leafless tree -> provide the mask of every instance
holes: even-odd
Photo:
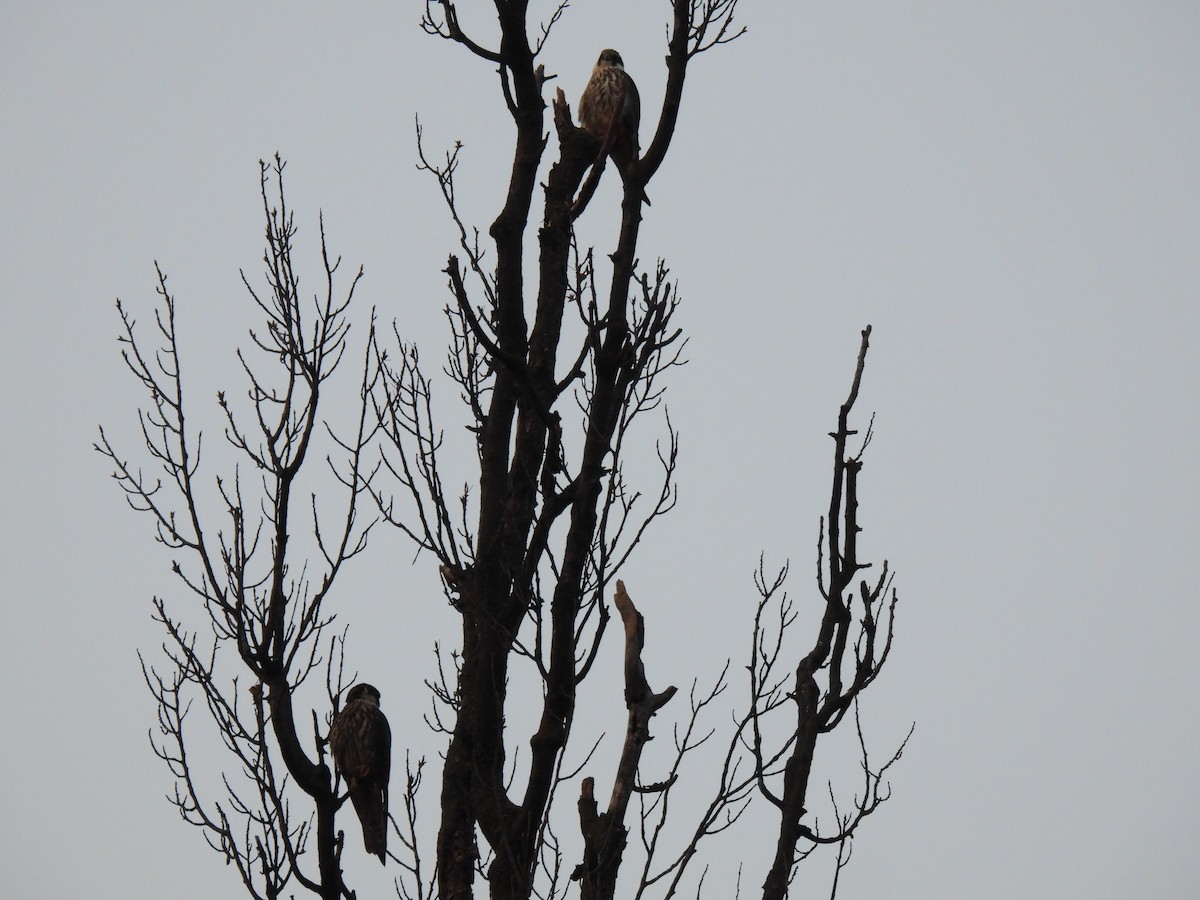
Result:
[[[344,895],[334,817],[341,803],[324,752],[324,725],[313,714],[311,743],[292,700],[325,659],[332,705],[340,692],[339,635],[327,635],[332,618],[325,605],[342,566],[365,549],[372,522],[363,523],[358,512],[371,474],[363,471],[364,453],[378,427],[366,399],[374,374],[364,367],[356,430],[347,438],[335,438],[344,458],[330,466],[342,493],[330,528],[314,497],[300,492],[300,475],[323,425],[317,414],[321,393],[347,350],[347,310],[362,271],[338,287],[338,264],[321,245],[326,284],[310,308],[301,298],[291,252],[296,226],[283,198],[282,161],[262,166],[262,194],[266,219],[265,292],[242,278],[265,323],[249,337],[254,354],[238,352],[248,385],[250,414],[239,415],[223,393],[218,395],[227,441],[242,457],[230,475],[200,478],[203,442],[193,421],[176,326],[176,301],[158,270],[157,342],[140,337],[133,317],[121,305],[123,357],[151,400],[139,415],[145,452],[159,471],[151,476],[119,454],[102,430],[98,448],[114,464],[114,475],[133,507],[153,517],[157,540],[176,552],[174,571],[205,613],[201,627],[190,626],[160,597],[153,604],[165,632],[165,669],[143,662],[144,676],[160,707],[155,750],[177,779],[173,801],[185,820],[201,828],[210,844],[235,866],[254,897],[279,897],[292,881],[328,899]],[[197,747],[214,734],[192,732],[188,716],[197,697],[208,710],[218,738],[237,764],[224,775],[224,798],[212,799],[201,786]],[[313,814],[293,812],[296,788],[310,799]],[[317,854],[315,870],[305,854],[315,833]],[[279,202],[271,204],[273,178]]]
[[[842,722],[889,657],[895,599],[889,567],[858,587],[857,477],[871,430],[852,452],[849,419],[863,373],[869,329],[865,329],[852,390],[838,417],[831,508],[823,521],[819,580],[825,611],[811,651],[797,662],[783,658],[783,634],[797,619],[779,576],[759,572],[746,695],[739,701],[709,805],[691,827],[668,815],[683,759],[715,735],[702,721],[732,686],[725,673],[709,691],[693,686],[689,711],[676,729],[675,764],[653,785],[638,778],[652,718],[676,695],[676,687],[651,688],[643,661],[646,624],[617,575],[652,523],[674,506],[678,437],[661,408],[666,374],[681,363],[685,339],[673,321],[680,299],[664,262],[639,270],[636,250],[648,184],[667,156],[680,112],[686,70],[698,56],[738,37],[735,0],[672,0],[664,100],[645,155],[624,168],[620,223],[605,284],[591,249],[578,246],[574,224],[592,201],[613,136],[598,139],[577,127],[562,89],[550,102],[556,154],[547,167],[547,75],[538,58],[567,3],[532,30],[526,2],[496,0],[500,41],[491,47],[464,27],[454,2],[426,0],[423,28],[493,66],[517,135],[507,198],[489,230],[490,247],[460,213],[455,189],[458,149],[434,161],[417,133],[421,164],[439,185],[461,240],[447,262],[449,353],[441,373],[430,373],[399,325],[349,342],[349,306],[362,273],[343,279],[320,231],[324,284],[313,304],[302,300],[293,260],[294,219],[285,202],[282,160],[261,167],[266,234],[265,291],[242,277],[264,321],[240,359],[248,388],[247,410],[219,395],[227,446],[240,461],[216,477],[201,469],[201,430],[193,423],[168,279],[158,272],[157,339],[146,340],[122,305],[124,359],[150,398],[139,419],[152,477],[120,454],[102,430],[99,444],[131,504],[154,518],[158,540],[176,552],[175,571],[203,614],[199,622],[160,597],[153,604],[165,634],[162,661],[142,665],[160,712],[154,748],[175,776],[174,805],[240,873],[252,897],[279,897],[303,889],[327,898],[355,896],[342,871],[344,785],[327,758],[327,734],[344,692],[342,632],[333,629],[336,578],[382,522],[436,558],[447,600],[461,621],[461,635],[438,658],[431,726],[445,735],[434,851],[421,844],[418,791],[427,774],[425,759],[408,760],[392,811],[400,897],[470,899],[481,875],[491,898],[614,897],[628,846],[630,805],[635,800],[641,856],[625,895],[675,897],[704,840],[732,826],[755,798],[779,811],[778,849],[763,886],[763,898],[785,897],[798,860],[823,842],[837,845],[839,872],[857,827],[888,796],[883,776],[896,758],[873,769],[859,728],[865,787],[844,810],[835,805],[836,828],[822,833],[804,822],[815,742]],[[595,779],[567,760],[580,686],[593,672],[610,619],[610,591],[622,626],[626,731],[606,806],[599,803]],[[434,384],[444,373],[467,407],[479,470],[460,491],[448,482]],[[659,481],[647,495],[626,473],[635,424],[660,412]],[[354,422],[330,424],[322,400],[345,360],[359,360]],[[526,736],[512,733],[509,686],[517,676],[536,682],[536,726]],[[577,789],[575,823],[582,857],[568,861],[555,801],[563,784]],[[193,748],[215,738],[233,758],[218,787],[203,783]],[[534,268],[525,244],[540,178],[545,178]],[[210,719],[198,733],[187,716],[198,697]],[[308,682],[316,672],[326,683],[315,695]]]
[[[869,564],[859,560],[858,477],[872,433],[870,427],[852,454],[849,419],[860,390],[871,328],[864,329],[851,391],[838,416],[829,511],[821,521],[817,576],[824,611],[810,650],[795,662],[784,658],[785,634],[795,629],[799,611],[784,591],[788,566],[769,577],[761,563],[755,581],[759,596],[751,631],[746,698],[735,706],[735,723],[722,758],[713,797],[682,850],[655,869],[667,825],[668,801],[683,759],[714,734],[698,730],[699,717],[727,688],[726,672],[709,692],[693,692],[690,717],[683,731],[677,731],[675,761],[663,794],[645,807],[640,821],[647,851],[641,884],[668,883],[664,897],[675,896],[683,874],[696,855],[701,841],[732,826],[755,799],[763,798],[779,810],[776,851],[761,888],[764,900],[786,897],[798,862],[823,843],[837,845],[837,874],[849,860],[850,844],[861,822],[891,796],[885,775],[901,756],[907,736],[885,762],[873,768],[857,712],[858,697],[879,675],[892,647],[896,594],[889,565],[884,562],[876,579],[853,581]],[[832,785],[828,785],[835,827],[823,832],[804,822],[817,740],[840,725],[853,707],[863,782],[848,804],[839,804]],[[767,729],[783,718],[784,726]],[[773,744],[768,734],[780,735]]]

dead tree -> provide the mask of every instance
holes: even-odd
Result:
[[[825,609],[811,650],[795,665],[791,691],[783,692],[784,681],[774,681],[779,661],[779,646],[764,627],[763,614],[782,585],[783,572],[771,586],[761,576],[758,580],[761,602],[755,620],[749,715],[757,789],[779,811],[780,821],[775,854],[763,886],[763,900],[781,900],[787,895],[801,842],[839,845],[838,872],[844,864],[842,851],[862,820],[890,795],[882,776],[899,759],[908,737],[881,767],[873,771],[857,713],[858,696],[877,678],[892,648],[894,614],[897,597],[886,560],[875,579],[854,581],[870,565],[859,559],[858,480],[863,454],[873,435],[869,426],[856,452],[851,454],[849,417],[859,394],[871,328],[864,329],[851,391],[840,409],[836,431],[831,433],[835,446],[830,504],[818,548],[818,582]],[[846,813],[839,811],[834,798],[835,829],[819,834],[803,821],[818,738],[836,729],[853,706],[865,785]],[[763,739],[762,721],[774,711],[792,706],[795,722],[782,748],[769,749]],[[785,609],[779,633],[787,626],[791,612]],[[771,786],[773,775],[780,775],[781,788]]]
[[[730,686],[727,666],[710,690],[693,685],[688,716],[675,730],[675,753],[660,790],[644,798],[640,815],[641,843],[646,850],[635,896],[677,897],[685,875],[702,853],[702,843],[736,825],[753,803],[767,801],[777,809],[776,851],[764,877],[763,900],[786,898],[798,863],[823,844],[837,847],[835,878],[831,895],[836,894],[837,875],[849,860],[852,840],[863,820],[891,796],[886,773],[899,760],[908,738],[881,764],[873,767],[857,711],[860,694],[878,677],[891,651],[897,596],[887,562],[872,580],[854,579],[871,566],[859,558],[858,478],[872,433],[871,427],[852,452],[850,416],[860,391],[871,328],[864,329],[850,393],[840,408],[835,432],[833,476],[827,516],[821,518],[817,576],[822,615],[810,651],[792,663],[784,656],[785,635],[794,641],[801,610],[784,592],[788,566],[769,578],[761,563],[755,577],[758,599],[752,623],[745,698],[734,706],[734,724],[721,755],[711,769],[716,776],[710,799],[684,840],[671,841],[674,834],[683,831],[677,816],[669,816],[669,803],[685,759],[719,734],[701,724]],[[828,783],[834,827],[818,830],[809,814],[808,795],[818,740],[841,725],[852,708],[862,777],[848,802]]]
[[[546,144],[546,73],[537,59],[564,3],[533,42],[525,2],[498,2],[500,42],[487,47],[464,27],[455,3],[427,1],[424,28],[494,66],[517,133],[507,200],[490,227],[495,270],[485,271],[482,252],[454,206],[455,153],[428,169],[437,177],[461,234],[463,260],[451,255],[447,268],[455,346],[448,366],[471,410],[480,466],[473,509],[465,492],[457,504],[450,501],[437,460],[439,430],[428,415],[429,383],[412,348],[401,345],[398,365],[386,369],[380,406],[389,463],[418,516],[416,528],[382,491],[378,497],[383,514],[438,558],[450,601],[461,616],[462,633],[453,686],[444,696],[452,718],[443,772],[437,854],[439,889],[444,900],[471,898],[480,853],[492,898],[530,897],[572,724],[578,686],[588,674],[608,619],[603,594],[649,523],[672,506],[676,440],[669,432],[658,498],[640,516],[623,471],[625,441],[633,421],[659,404],[661,375],[680,360],[681,336],[671,323],[678,300],[664,264],[641,274],[635,269],[646,184],[661,167],[672,141],[689,63],[699,54],[736,36],[731,24],[735,0],[674,0],[669,32],[665,97],[646,155],[625,168],[621,219],[602,300],[591,253],[575,246],[573,226],[595,189],[584,175],[601,169],[608,145],[576,127],[561,89],[552,103],[558,155],[547,172],[537,239],[537,286],[525,285],[526,239]],[[541,684],[541,707],[523,782],[510,789],[510,751],[504,723],[513,659],[527,656]],[[576,875],[586,886],[606,884],[622,810],[610,807],[603,822],[585,817],[591,847]]]
[[[437,180],[461,240],[445,266],[450,351],[443,371],[467,408],[474,467],[463,488],[451,487],[432,375],[397,323],[390,337],[367,330],[357,388],[356,424],[347,433],[324,424],[321,401],[349,347],[347,308],[362,271],[337,292],[337,261],[322,248],[325,282],[314,306],[303,302],[292,258],[293,220],[284,200],[281,161],[262,169],[267,227],[266,294],[245,283],[266,324],[250,338],[261,358],[238,354],[248,383],[248,409],[219,397],[228,445],[239,462],[203,471],[175,326],[175,301],[160,271],[159,346],[151,349],[123,307],[125,360],[151,399],[140,420],[145,452],[164,474],[148,478],[102,435],[100,443],[132,505],[152,515],[159,540],[178,554],[175,571],[202,611],[200,623],[158,598],[155,615],[165,631],[165,664],[143,663],[160,711],[155,749],[176,777],[175,806],[239,872],[252,897],[278,897],[301,888],[326,898],[354,896],[342,868],[343,784],[327,760],[328,729],[341,701],[343,633],[333,632],[336,576],[363,550],[376,521],[392,525],[433,558],[462,629],[451,650],[439,651],[431,725],[445,736],[433,867],[419,835],[417,791],[425,775],[424,760],[410,762],[394,813],[401,898],[474,898],[480,875],[491,898],[614,897],[629,843],[629,806],[637,799],[644,860],[630,894],[675,896],[704,839],[734,824],[756,793],[781,811],[778,850],[763,897],[784,897],[802,842],[847,844],[859,822],[885,798],[863,750],[868,792],[834,832],[820,834],[803,821],[815,740],[838,725],[883,664],[892,642],[888,568],[855,599],[858,455],[848,455],[848,417],[861,380],[867,330],[852,393],[840,416],[822,582],[824,617],[812,651],[794,667],[793,689],[781,681],[781,633],[794,620],[779,587],[760,576],[748,702],[739,714],[711,803],[679,853],[666,860],[667,801],[678,784],[679,762],[705,741],[698,720],[726,690],[724,676],[709,693],[694,689],[672,769],[649,785],[638,774],[652,719],[677,691],[651,688],[644,657],[646,624],[617,575],[652,523],[674,506],[678,436],[664,415],[659,482],[646,494],[626,475],[634,425],[661,407],[665,373],[682,363],[683,335],[673,323],[679,299],[665,263],[639,269],[637,245],[648,183],[665,161],[680,111],[687,68],[698,55],[741,35],[732,22],[737,0],[672,0],[664,99],[645,155],[622,166],[621,219],[604,274],[576,239],[575,224],[594,198],[613,136],[598,138],[577,127],[562,89],[548,104],[541,53],[566,3],[532,37],[526,2],[495,0],[501,36],[493,47],[474,36],[450,0],[427,0],[423,28],[493,66],[516,132],[508,194],[490,229],[486,263],[480,235],[460,215],[454,188],[459,149],[433,163],[417,135],[422,166]],[[623,635],[626,731],[607,804],[601,809],[594,775],[566,767],[581,685],[592,674],[611,615],[605,599],[613,587]],[[188,712],[198,698],[234,762],[214,786],[201,778]],[[578,790],[573,817],[582,857],[566,866],[553,815],[561,786]],[[512,728],[514,677],[533,681],[536,724],[524,735]],[[794,706],[795,728],[774,746],[763,724]],[[298,488],[315,477],[313,459],[332,479],[319,498]],[[322,670],[327,684],[314,698],[308,679]],[[324,517],[332,496],[341,497],[335,525]],[[541,225],[529,238],[538,199]]]
[[[263,328],[250,333],[252,351],[237,353],[247,381],[248,411],[219,393],[226,441],[238,458],[223,475],[202,465],[221,450],[204,444],[195,420],[176,324],[176,300],[158,269],[157,339],[144,337],[121,303],[123,359],[150,399],[139,415],[145,454],[159,472],[150,476],[119,453],[102,430],[97,449],[112,462],[115,477],[131,505],[154,519],[157,540],[174,552],[173,570],[196,603],[182,611],[162,596],[154,600],[155,618],[164,628],[163,664],[143,662],[144,677],[158,704],[158,733],[150,741],[177,781],[172,803],[238,871],[251,896],[273,898],[301,887],[330,900],[346,895],[335,817],[343,799],[325,756],[324,737],[332,712],[321,721],[298,710],[293,700],[314,673],[325,673],[329,692],[321,706],[334,710],[341,690],[340,636],[328,633],[333,616],[326,604],[341,569],[365,548],[373,522],[361,523],[359,506],[370,480],[363,455],[377,428],[366,399],[374,375],[363,368],[356,426],[349,436],[332,437],[329,464],[334,481],[322,497],[341,508],[329,523],[318,512],[317,500],[297,487],[309,461],[326,462],[314,449],[324,430],[317,404],[347,351],[347,311],[362,270],[338,288],[339,261],[327,253],[322,229],[324,284],[311,303],[303,301],[291,251],[296,227],[283,195],[283,162],[260,165],[266,229],[265,292],[243,274],[244,284],[263,317]],[[214,789],[198,748],[220,742],[233,759]],[[196,699],[208,713],[216,735],[190,716]],[[309,800],[306,812],[295,812],[300,794]]]

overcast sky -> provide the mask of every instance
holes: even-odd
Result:
[[[847,389],[862,326],[875,328],[859,411],[878,415],[861,488],[865,550],[895,567],[901,599],[894,656],[864,704],[864,725],[882,754],[916,721],[915,735],[892,777],[893,799],[865,824],[839,897],[1194,897],[1200,882],[1200,751],[1197,566],[1200,436],[1196,347],[1200,310],[1200,6],[1183,2],[744,2],[745,38],[694,63],[671,155],[650,187],[640,258],[665,257],[680,285],[690,364],[674,373],[668,404],[682,436],[681,502],[623,574],[647,621],[651,682],[687,685],[743,653],[759,553],[770,568],[792,559],[792,597],[813,605],[813,550],[828,477],[831,427]],[[115,297],[150,324],[156,259],[172,279],[198,415],[216,425],[215,390],[241,390],[234,351],[251,320],[238,268],[257,278],[262,247],[257,160],[282,152],[303,247],[311,248],[320,209],[334,249],[364,271],[356,336],[371,306],[440,359],[445,258],[456,238],[430,179],[415,171],[414,115],[435,153],[463,141],[460,194],[467,215],[485,230],[502,200],[512,137],[491,67],[417,29],[419,3],[10,3],[0,17],[0,280],[3,297],[3,583],[0,867],[9,897],[236,897],[237,878],[163,800],[172,783],[146,743],[154,714],[135,655],[158,647],[150,596],[181,597],[148,521],[130,512],[92,445],[99,423],[135,455],[137,388],[119,364]],[[430,560],[387,533],[338,595],[354,666],[380,688],[400,745],[438,752],[420,721],[434,638],[453,641],[454,623],[437,594]],[[663,88],[665,3],[578,1],[557,28],[543,60],[573,104],[601,48],[620,49],[652,122]],[[581,225],[582,238],[610,250],[617,194],[610,175]],[[766,806],[713,860],[725,875],[773,832]],[[826,896],[829,859],[802,867],[796,897]],[[490,4],[462,2],[463,21],[487,38],[495,27]],[[385,896],[385,879],[365,861],[361,895]]]

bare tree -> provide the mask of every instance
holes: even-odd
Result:
[[[447,262],[449,352],[443,371],[467,407],[479,470],[460,491],[448,483],[434,385],[415,345],[376,330],[374,313],[361,351],[354,425],[327,425],[317,410],[348,350],[348,307],[362,271],[344,282],[321,237],[324,284],[313,304],[302,301],[292,256],[295,225],[283,192],[283,161],[261,167],[267,243],[265,292],[242,277],[266,324],[250,338],[258,357],[238,353],[249,389],[247,411],[219,396],[227,443],[240,461],[222,475],[201,475],[201,432],[193,423],[175,324],[175,299],[159,271],[158,347],[152,349],[121,304],[125,361],[151,399],[140,419],[145,452],[163,474],[149,477],[119,454],[102,430],[99,444],[132,506],[153,516],[159,540],[177,553],[175,571],[204,614],[198,627],[159,597],[155,616],[165,629],[164,663],[142,663],[160,712],[155,749],[176,777],[175,806],[237,870],[252,897],[278,897],[299,887],[326,898],[354,896],[343,872],[342,778],[327,761],[328,730],[342,700],[344,632],[334,631],[335,579],[382,521],[433,556],[462,631],[452,651],[439,650],[431,726],[445,735],[433,867],[417,820],[425,760],[409,760],[393,816],[400,897],[473,898],[479,874],[492,898],[613,897],[627,848],[629,807],[636,797],[642,860],[631,895],[675,896],[704,839],[730,827],[757,795],[779,809],[778,849],[763,886],[763,898],[785,897],[797,861],[819,843],[837,844],[839,871],[858,825],[886,799],[885,766],[873,770],[861,739],[865,788],[828,833],[803,823],[816,739],[839,725],[889,656],[895,599],[888,567],[857,592],[857,475],[871,431],[851,454],[849,418],[861,381],[870,328],[865,331],[854,382],[835,431],[834,484],[819,567],[824,613],[812,650],[794,665],[782,658],[782,636],[796,616],[781,590],[786,569],[770,582],[760,568],[747,694],[739,705],[711,802],[691,829],[667,821],[681,761],[711,737],[700,719],[730,687],[724,674],[710,691],[692,688],[690,712],[677,729],[675,765],[654,785],[638,780],[651,719],[677,692],[650,687],[643,659],[646,624],[617,575],[652,523],[674,505],[678,436],[663,413],[659,482],[647,495],[625,473],[635,423],[661,408],[666,372],[681,364],[685,339],[673,322],[679,299],[665,263],[639,271],[636,250],[648,183],[664,162],[676,127],[687,69],[700,54],[737,38],[736,0],[672,0],[664,101],[645,155],[622,166],[621,218],[606,285],[573,226],[593,198],[615,135],[595,136],[576,126],[562,90],[550,102],[557,152],[545,174],[547,74],[538,59],[566,3],[533,33],[526,3],[498,0],[500,43],[489,47],[465,29],[453,2],[426,0],[423,28],[494,66],[517,132],[507,198],[489,230],[489,263],[478,232],[460,216],[455,189],[457,148],[435,163],[418,138],[422,167],[438,182],[461,241]],[[566,764],[581,685],[592,673],[609,621],[609,588],[622,624],[627,724],[607,806],[600,808],[595,779]],[[555,811],[560,786],[576,784],[580,860],[567,862]],[[204,784],[191,748],[215,735],[235,761],[216,787]],[[540,687],[532,733],[512,733],[511,679],[529,678]],[[526,285],[527,238],[539,177],[545,177],[536,255],[536,285]],[[194,698],[201,698],[212,722],[200,737],[185,723]],[[773,723],[790,708],[795,719],[782,735]],[[326,680],[317,699],[306,686],[315,672]],[[666,849],[671,833],[688,834],[677,853]]]
[[[249,335],[257,358],[239,351],[251,405],[249,416],[239,416],[222,392],[217,399],[226,419],[225,438],[249,466],[235,465],[232,475],[200,478],[203,442],[193,423],[176,328],[176,301],[158,270],[157,348],[138,336],[134,318],[118,303],[123,325],[123,358],[151,399],[139,416],[146,454],[161,473],[150,477],[119,454],[103,431],[97,448],[114,464],[114,475],[133,507],[153,516],[158,541],[177,552],[173,570],[204,611],[204,625],[192,628],[159,597],[153,605],[165,632],[166,673],[143,661],[146,680],[159,705],[159,735],[151,743],[177,779],[173,801],[185,820],[203,830],[207,841],[237,868],[248,891],[255,897],[278,897],[292,880],[327,899],[344,895],[334,818],[341,802],[324,753],[324,727],[313,714],[311,742],[306,739],[292,699],[325,659],[332,705],[341,690],[338,635],[327,635],[332,617],[324,606],[342,566],[365,549],[372,522],[361,524],[358,510],[371,474],[363,472],[364,452],[377,428],[366,399],[373,375],[364,368],[356,431],[347,439],[335,439],[345,455],[332,469],[343,494],[332,528],[318,512],[316,497],[299,492],[299,478],[321,427],[317,412],[322,391],[345,356],[348,326],[346,313],[361,271],[343,288],[336,287],[338,264],[321,244],[326,283],[311,307],[302,301],[291,253],[296,227],[283,195],[283,163],[262,164],[262,194],[266,219],[265,292],[243,279],[264,320],[264,328]],[[214,800],[205,792],[190,747],[204,739],[185,727],[196,697],[202,701],[236,767],[224,775],[224,798]],[[295,788],[308,797],[313,814],[292,812]],[[315,870],[304,860],[315,830],[317,856]],[[277,205],[271,203],[272,177],[278,194]],[[243,678],[251,684],[248,694],[238,690]],[[226,661],[232,652],[242,666]]]
[[[872,770],[857,711],[858,696],[877,678],[891,650],[896,595],[886,560],[873,581],[859,580],[856,593],[854,581],[870,565],[860,561],[858,550],[858,477],[872,432],[869,427],[856,453],[851,455],[847,444],[855,432],[849,428],[849,416],[858,397],[871,328],[865,328],[851,390],[838,416],[830,505],[819,547],[818,582],[826,605],[819,631],[810,651],[795,665],[791,691],[784,691],[788,679],[778,680],[779,644],[764,627],[763,614],[782,585],[785,571],[769,586],[765,578],[757,579],[761,600],[755,620],[749,720],[755,772],[760,793],[779,809],[781,819],[776,852],[763,887],[763,900],[781,900],[787,893],[800,841],[838,844],[838,872],[844,866],[842,851],[864,817],[873,812],[890,795],[882,776],[900,756],[908,737],[880,768]],[[807,794],[818,737],[837,728],[853,705],[865,785],[848,812],[841,813],[833,796],[836,827],[832,833],[820,834],[801,822],[806,813]],[[768,749],[763,739],[762,720],[782,706],[792,706],[796,722],[782,748]],[[782,633],[793,615],[785,605],[777,633]],[[781,789],[769,786],[772,775],[781,775]]]
[[[688,869],[700,854],[700,843],[732,827],[756,799],[765,799],[779,811],[776,851],[761,888],[764,900],[786,897],[798,864],[819,845],[837,845],[836,873],[848,862],[853,838],[861,822],[891,796],[885,774],[900,759],[907,737],[882,765],[873,768],[857,712],[858,697],[879,674],[891,651],[896,595],[889,566],[884,562],[877,578],[853,584],[856,575],[871,566],[858,558],[858,474],[873,431],[869,428],[853,454],[848,445],[855,432],[848,424],[862,381],[871,328],[864,329],[850,394],[839,411],[829,509],[821,524],[816,575],[824,610],[810,651],[797,661],[784,657],[785,635],[796,629],[799,610],[784,592],[788,566],[769,577],[761,563],[754,577],[759,597],[752,623],[746,696],[734,705],[734,725],[714,770],[716,777],[711,798],[688,835],[674,852],[668,850],[672,830],[679,830],[668,813],[684,760],[717,735],[700,722],[729,687],[728,666],[710,690],[693,685],[688,718],[675,731],[675,753],[666,778],[641,806],[640,831],[645,854],[636,898],[660,888],[662,897],[676,897]],[[840,725],[852,707],[863,781],[848,803],[839,803],[831,782],[828,789],[835,827],[822,831],[804,821],[817,740]],[[836,875],[830,896],[836,895]]]

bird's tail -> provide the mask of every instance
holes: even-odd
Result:
[[[371,789],[352,792],[352,800],[357,814],[362,826],[364,846],[368,853],[378,856],[383,864],[386,864],[387,836],[387,806],[384,792],[373,787]]]

